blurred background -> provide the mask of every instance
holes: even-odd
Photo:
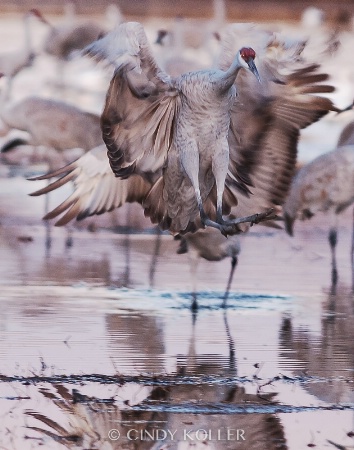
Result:
[[[249,21],[300,20],[304,10],[309,6],[320,8],[326,15],[328,21],[335,22],[343,22],[345,15],[354,13],[354,3],[350,0],[335,1],[335,8],[332,2],[317,0],[311,2],[296,0],[290,3],[285,0],[272,1],[266,0],[224,0],[228,13],[228,20],[233,21]],[[208,0],[200,0],[191,2],[187,0],[166,1],[162,0],[121,0],[117,2],[106,0],[78,0],[72,2],[78,14],[100,14],[103,8],[113,4],[118,5],[121,10],[128,18],[153,16],[173,18],[178,15],[197,18],[205,18],[213,16],[212,1]],[[3,12],[16,13],[22,12],[31,7],[38,7],[46,13],[57,14],[62,13],[63,2],[52,0],[39,0],[35,1],[19,0],[12,1],[8,0],[2,0],[0,7]]]

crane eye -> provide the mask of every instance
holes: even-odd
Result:
[[[245,47],[241,49],[240,52],[241,57],[247,62],[250,59],[254,59],[256,55],[255,51],[251,48],[247,48]]]

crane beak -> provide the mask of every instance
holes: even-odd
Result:
[[[247,61],[248,66],[250,70],[255,76],[260,83],[261,83],[261,79],[258,72],[257,68],[253,59],[252,58],[248,58],[250,59]]]

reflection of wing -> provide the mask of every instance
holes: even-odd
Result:
[[[278,38],[268,32],[263,32],[247,24],[230,26],[223,42],[222,56],[219,62],[221,68],[227,67],[234,54],[233,49],[238,48],[246,42],[254,48],[260,59],[256,61],[261,80],[260,84],[248,71],[240,71],[235,83],[238,95],[232,110],[229,136],[230,154],[230,173],[251,185],[252,195],[248,198],[238,195],[239,205],[235,210],[238,216],[247,215],[283,202],[288,191],[295,167],[300,130],[316,121],[329,111],[336,109],[330,100],[313,94],[333,92],[334,88],[322,83],[328,79],[328,75],[319,73],[317,65],[299,62],[299,53],[304,46],[296,43],[289,44],[280,42]],[[232,175],[226,182],[232,186]],[[243,34],[240,40],[240,30]]]
[[[177,92],[170,77],[159,68],[152,54],[143,28],[141,24],[132,22],[122,24],[103,38],[88,47],[86,53],[97,59],[104,59],[116,68],[107,94],[105,107],[101,119],[103,138],[107,146],[109,159],[112,169],[117,176],[127,177],[134,172],[152,174],[161,169],[164,163],[171,143],[175,117],[179,104]]]
[[[55,176],[63,175],[62,177],[48,186],[31,194],[32,196],[36,196],[48,193],[71,181],[74,182],[75,190],[65,201],[44,217],[46,219],[52,219],[65,212],[65,213],[56,223],[58,226],[66,224],[73,219],[81,220],[89,216],[101,214],[119,207],[128,202],[141,202],[151,187],[151,184],[138,175],[134,175],[128,180],[122,180],[115,177],[110,167],[106,152],[106,147],[102,145],[93,149],[72,163],[56,171],[34,179],[38,180],[49,179]]]

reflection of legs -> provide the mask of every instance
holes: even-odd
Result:
[[[235,345],[234,340],[231,334],[229,325],[227,317],[227,311],[225,308],[224,313],[224,322],[229,348],[229,368],[231,372],[231,373],[235,373],[236,369],[236,358]]]
[[[334,227],[330,229],[328,238],[331,250],[332,266],[332,279],[331,277],[332,284],[332,288],[334,288],[337,284],[338,278],[338,274],[337,267],[335,250],[337,243],[337,229],[338,228]]]

